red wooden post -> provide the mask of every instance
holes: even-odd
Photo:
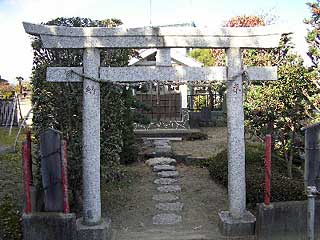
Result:
[[[32,162],[32,148],[31,135],[31,131],[29,130],[28,129],[26,134],[27,146],[27,152],[30,163],[29,166],[30,170],[29,168],[30,174],[30,184],[33,185],[33,179]]]
[[[69,207],[68,194],[68,175],[67,164],[67,143],[66,141],[62,141],[63,145],[62,158],[62,165],[61,172],[62,183],[63,199],[63,212],[65,213],[69,213],[70,211]]]
[[[31,176],[30,173],[30,164],[31,166],[30,159],[28,153],[28,145],[26,141],[22,143],[22,151],[23,169],[24,184],[25,198],[25,213],[27,214],[31,213],[32,209],[31,208],[31,204],[30,185]]]
[[[270,204],[271,192],[270,193],[271,185],[271,135],[267,134],[265,138],[265,159],[264,163],[265,167],[265,186],[264,203],[265,205],[269,205]]]

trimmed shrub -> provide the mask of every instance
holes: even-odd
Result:
[[[306,196],[304,192],[304,188],[303,175],[297,167],[293,167],[293,178],[291,179],[287,177],[287,170],[286,161],[274,155],[272,159],[271,194],[271,201],[275,202],[282,201],[305,200]],[[247,144],[246,149],[246,186],[247,190],[246,199],[249,206],[253,206],[257,203],[263,202],[264,190],[264,152],[263,145],[253,144]],[[211,178],[227,188],[228,186],[228,170],[227,149],[212,157],[207,162]]]
[[[122,151],[120,155],[120,162],[123,164],[128,164],[132,163],[136,161],[138,156],[138,148],[136,144],[136,141],[134,133],[134,111],[129,107],[135,106],[135,100],[132,93],[131,89],[123,89],[122,92],[122,96],[121,96],[124,101],[123,122],[122,134],[123,136],[123,144]]]
[[[185,140],[190,141],[200,140],[204,140],[208,139],[208,135],[206,133],[200,132],[193,132],[189,134],[185,137]]]

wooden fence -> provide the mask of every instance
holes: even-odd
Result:
[[[141,111],[144,115],[148,116],[152,121],[181,121],[182,117],[181,106],[181,95],[180,93],[176,93],[162,94],[158,96],[156,94],[144,93],[138,93],[136,96],[137,100],[144,104],[150,108],[150,111]]]
[[[13,125],[16,126],[18,125],[17,106],[18,105],[14,103],[14,100],[4,100],[0,99],[0,126],[5,126],[9,127],[11,123],[13,115],[14,113],[14,116]],[[14,108],[14,112],[13,110]]]

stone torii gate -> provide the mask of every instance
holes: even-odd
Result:
[[[101,231],[106,235],[108,225],[101,218],[100,181],[100,87],[98,82],[93,80],[122,82],[139,81],[203,81],[222,80],[227,81],[227,113],[228,135],[228,185],[229,211],[219,212],[222,233],[228,235],[246,235],[252,233],[252,227],[255,220],[254,216],[246,210],[245,155],[243,93],[243,76],[244,70],[241,57],[241,49],[248,48],[274,48],[278,46],[281,35],[285,32],[276,27],[269,26],[265,27],[204,29],[189,27],[152,27],[125,29],[119,28],[89,27],[91,28],[49,26],[23,23],[26,33],[40,36],[44,48],[77,48],[84,49],[83,60],[83,67],[48,67],[47,72],[47,81],[54,82],[83,82],[83,221],[77,221],[78,236],[82,239],[103,239],[103,237],[97,238],[96,231]],[[100,67],[100,51],[104,48],[161,48],[157,61],[156,67]],[[226,49],[227,57],[227,67],[185,67],[181,66],[171,67],[170,48],[221,48]],[[245,71],[250,80],[277,80],[277,67],[246,67]],[[79,74],[69,74],[73,71]]]

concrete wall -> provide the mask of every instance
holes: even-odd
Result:
[[[258,204],[257,208],[256,225],[256,233],[259,240],[302,240],[307,239],[306,232],[307,234],[307,201],[292,201],[288,202],[283,202],[273,203],[271,207],[266,207],[262,204]],[[315,233],[316,239],[320,239],[320,201],[316,201],[315,226]]]

